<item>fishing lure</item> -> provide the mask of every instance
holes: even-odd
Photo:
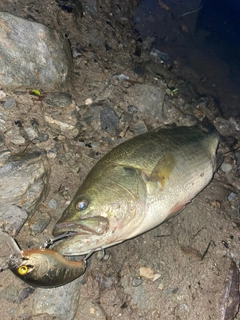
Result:
[[[12,237],[7,234],[4,234],[6,241],[13,251],[5,265],[0,268],[0,272],[6,269],[9,269],[17,276],[29,284],[35,286],[44,287],[46,288],[60,286],[72,281],[84,273],[86,268],[86,261],[87,257],[81,261],[72,261],[67,259],[60,254],[53,250],[48,248],[52,243],[63,238],[71,235],[70,233],[66,233],[53,239],[47,240],[42,248],[22,251]]]

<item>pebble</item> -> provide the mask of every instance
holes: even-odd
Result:
[[[44,200],[48,190],[48,183],[50,172],[50,167],[45,151],[34,151],[36,152],[14,153],[0,168],[0,216],[2,221],[6,221],[9,226],[12,230],[18,229],[19,230],[30,213],[34,211],[39,203]]]
[[[93,102],[94,101],[90,98],[89,98],[85,100],[85,104],[87,105],[91,105]]]
[[[57,154],[54,150],[51,150],[47,151],[47,156],[49,159],[53,159],[56,158]]]
[[[238,195],[236,193],[232,192],[233,193],[230,193],[227,199],[229,200],[227,201],[231,201],[237,198]]]
[[[141,285],[143,281],[141,277],[136,277],[134,278],[133,278],[132,282],[132,286],[135,287],[140,286]]]
[[[17,128],[13,130],[9,130],[5,135],[8,140],[12,143],[16,145],[21,145],[25,144],[25,138],[20,135],[19,130],[19,128],[17,131]]]
[[[144,121],[143,121],[140,120],[136,122],[130,125],[130,130],[136,135],[142,134],[143,133],[148,132],[148,130]]]
[[[3,134],[3,133],[0,132],[0,147],[3,147],[5,143],[5,138]]]
[[[68,93],[62,92],[58,92],[56,93],[48,93],[44,99],[44,101],[48,104],[53,106],[62,108],[67,106],[71,104],[72,102],[71,95]]]
[[[39,215],[39,212],[36,212],[34,215],[28,222],[29,227],[31,231],[31,234],[34,236],[39,233],[42,233],[46,228],[49,224],[51,219],[50,220],[50,216],[46,213],[41,212]]]
[[[6,97],[6,95],[4,91],[2,90],[0,90],[0,100],[1,100]]]
[[[6,122],[3,117],[3,115],[1,111],[0,114],[0,129],[5,131],[5,126],[4,126]]]
[[[226,173],[229,173],[232,169],[233,168],[231,164],[227,163],[223,163],[221,166],[221,170]]]
[[[21,290],[20,291],[18,295],[18,302],[20,303],[31,295],[35,290],[35,288],[29,286],[29,287],[24,288]]]
[[[18,299],[18,292],[14,284],[12,283],[7,286],[7,287],[0,291],[0,297],[8,301],[17,301]]]
[[[11,152],[8,150],[4,150],[0,152],[0,166],[2,166],[11,155]]]
[[[107,131],[109,133],[113,131],[118,127],[118,123],[119,119],[116,113],[111,107],[107,106],[101,111],[100,119],[101,121],[101,126],[103,130]]]
[[[48,207],[51,209],[56,209],[58,204],[56,199],[51,199],[48,203]]]
[[[39,134],[34,140],[33,138],[33,143],[39,143],[47,141],[49,139],[49,135],[46,133],[39,133]]]
[[[17,105],[15,100],[13,98],[9,98],[3,105],[3,108],[6,110],[8,110],[16,106]]]
[[[24,133],[24,137],[29,140],[34,140],[38,135],[37,131],[33,129],[35,128],[32,127],[24,127],[23,131]]]
[[[137,113],[138,111],[138,107],[133,105],[129,105],[128,108],[128,112],[131,114]]]

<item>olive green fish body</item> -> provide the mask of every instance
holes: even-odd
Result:
[[[56,245],[55,249],[63,255],[77,255],[86,253],[90,251],[107,247],[131,238],[151,229],[177,213],[201,191],[211,180],[215,167],[215,156],[219,137],[217,132],[213,129],[209,130],[200,126],[193,127],[181,127],[173,129],[165,129],[155,132],[143,134],[125,142],[116,147],[106,155],[94,166],[77,192],[72,202],[64,212],[53,231],[54,236],[69,231],[76,232],[75,236],[69,238]]]
[[[81,275],[85,272],[85,261],[70,261],[66,259],[61,255],[53,250],[49,249],[36,249],[34,250],[29,250],[22,252],[21,256],[19,255],[12,255],[8,263],[8,266],[11,271],[27,283],[34,286],[47,287],[54,287],[58,286],[63,285],[73,280]]]

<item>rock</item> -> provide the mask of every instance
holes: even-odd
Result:
[[[8,110],[16,106],[17,105],[15,100],[13,98],[9,98],[3,105],[3,108],[6,110]]]
[[[0,78],[0,85],[7,88],[32,87],[30,88],[39,87],[49,90],[58,88],[63,84],[67,82],[71,67],[71,57],[69,45],[67,39],[56,31],[38,23],[30,21],[17,17],[5,12],[0,12],[1,33],[0,40],[0,67],[1,71]]]
[[[0,90],[0,100],[4,99],[6,97],[6,93],[2,90]]]
[[[0,152],[0,167],[2,166],[11,155],[11,152],[8,150],[4,150]]]
[[[138,111],[138,107],[137,107],[133,105],[129,105],[128,108],[128,112],[131,114],[137,113]]]
[[[223,163],[220,168],[221,168],[222,171],[226,173],[229,173],[232,169],[233,168],[231,164],[227,163]]]
[[[162,117],[162,107],[165,95],[165,91],[159,86],[155,86],[144,84],[135,84],[134,86],[129,89],[129,93],[127,97],[126,96],[127,104],[136,106],[138,108],[139,112],[146,114],[146,116],[153,116]]]
[[[64,320],[66,319],[70,320],[74,319],[77,307],[79,297],[79,293],[80,277],[70,283],[60,287],[48,289],[42,288],[37,288],[35,292],[33,308],[33,315],[37,316],[42,314],[55,317],[59,320]]]
[[[3,134],[3,133],[0,132],[0,147],[3,147],[5,143],[5,138]]]
[[[71,138],[75,137],[78,133],[78,129],[76,126],[77,122],[76,111],[76,107],[75,103],[71,103],[71,104],[62,108],[57,107],[53,106],[49,106],[44,115],[45,119],[51,128],[56,132],[62,134],[71,139]]]
[[[1,111],[0,113],[0,130],[5,131],[6,130],[5,125],[6,122],[4,118],[3,119],[3,115]]]
[[[51,219],[50,220],[50,216],[46,213],[42,212],[36,212],[31,219],[27,222],[29,227],[31,231],[31,234],[34,236],[39,233],[42,233],[46,228],[49,224]]]
[[[50,169],[46,154],[44,151],[36,151],[31,153],[21,154],[17,154],[9,156],[8,151],[5,151],[2,156],[6,155],[6,161],[0,168],[0,221],[9,228],[13,230],[19,230],[29,214],[33,213],[37,206],[46,197],[48,190],[48,184]]]
[[[111,132],[116,129],[117,129],[118,125],[119,118],[118,117],[116,113],[111,107],[107,106],[101,111],[100,119],[101,121],[101,126],[103,130],[105,130],[110,133]]]
[[[143,133],[148,132],[148,130],[144,121],[138,120],[138,121],[130,125],[129,129],[135,134],[133,135],[138,135]]]
[[[48,203],[48,207],[51,209],[56,209],[58,204],[57,200],[55,199],[51,199]]]
[[[69,93],[61,92],[54,93],[56,92],[52,93],[47,93],[46,97],[44,99],[45,102],[49,105],[57,107],[61,107],[62,108],[67,106],[71,104],[72,103],[71,96]]]
[[[6,132],[5,136],[6,138],[7,139],[12,143],[16,145],[21,145],[25,144],[25,140],[26,141],[24,137],[20,134],[20,128],[16,127],[14,127],[14,128]]]
[[[20,303],[27,298],[33,293],[34,293],[35,289],[35,288],[29,286],[29,287],[24,288],[19,292],[18,297],[18,302]]]
[[[0,291],[0,297],[8,301],[17,301],[18,293],[18,292],[14,284],[12,283],[7,286],[7,287]]]
[[[27,219],[28,215],[28,213],[23,209],[13,204],[9,204],[9,205],[4,206],[4,208],[0,210],[0,220],[5,231],[12,236],[16,236]]]
[[[38,137],[38,132],[33,128],[35,127],[24,127],[23,130],[22,134],[25,139],[29,141],[33,141],[34,139]]]

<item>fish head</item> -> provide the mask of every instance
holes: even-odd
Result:
[[[64,255],[79,255],[87,253],[93,250],[101,249],[120,242],[124,241],[134,228],[136,228],[143,219],[145,202],[145,186],[141,177],[141,173],[134,169],[119,166],[108,170],[103,176],[92,183],[84,183],[75,196],[70,204],[63,213],[53,230],[53,235],[58,236],[67,232],[71,232],[71,236],[54,245],[54,250]]]

